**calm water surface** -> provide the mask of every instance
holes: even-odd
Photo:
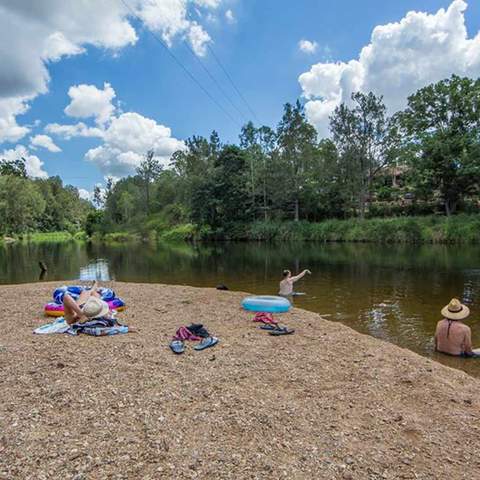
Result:
[[[342,322],[360,332],[372,335],[433,358],[447,365],[462,369],[475,376],[480,376],[480,360],[463,360],[435,354],[432,350],[432,336],[436,323],[440,318],[439,310],[453,297],[457,296],[470,306],[472,313],[468,323],[472,328],[474,346],[480,347],[480,248],[471,246],[454,247],[438,246],[404,247],[400,246],[299,244],[269,245],[259,243],[159,246],[134,245],[106,246],[73,243],[0,246],[0,283],[6,284],[39,281],[39,259],[49,266],[48,276],[43,280],[84,279],[114,280],[133,282],[156,282],[211,287],[223,282],[231,289],[264,294],[276,294],[282,270],[288,268],[295,272],[307,267],[314,273],[297,284],[297,290],[308,294],[295,300],[295,305],[325,315],[331,320]]]

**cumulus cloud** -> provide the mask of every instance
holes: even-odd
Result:
[[[103,138],[104,132],[101,128],[95,127],[91,127],[82,122],[78,122],[77,124],[63,124],[53,123],[46,125],[45,132],[58,136],[67,140],[76,137],[92,137]]]
[[[183,142],[171,136],[171,129],[160,124],[135,112],[127,112],[113,118],[104,134],[104,143],[96,148],[91,149],[86,153],[85,158],[96,165],[105,176],[111,176],[117,178],[133,173],[147,151],[153,149],[156,155],[165,166],[174,152],[185,147]]]
[[[88,191],[88,190],[81,188],[78,189],[79,196],[80,198],[85,200],[92,201],[93,199],[93,193]]]
[[[22,97],[14,98],[0,98],[0,144],[4,142],[16,142],[30,132],[30,128],[18,125],[16,120],[16,116],[26,112],[28,110],[27,99]]]
[[[301,39],[298,44],[298,48],[303,52],[309,54],[314,54],[317,50],[318,46],[317,42],[304,39]]]
[[[47,178],[48,176],[47,172],[42,169],[44,162],[40,160],[37,156],[31,154],[25,146],[21,145],[17,145],[14,149],[4,150],[0,155],[0,159],[4,160],[11,161],[17,160],[23,158],[25,161],[26,170],[29,177],[36,178]]]
[[[370,43],[362,49],[358,58],[347,62],[321,63],[312,66],[310,70],[300,75],[299,80],[304,95],[307,99],[306,110],[309,119],[316,127],[320,135],[328,135],[329,116],[340,102],[348,102],[353,91],[373,92],[382,95],[391,113],[405,107],[407,97],[421,87],[448,77],[454,74],[476,77],[480,76],[480,31],[473,37],[469,39],[465,22],[466,0],[454,0],[448,9],[441,9],[434,14],[411,11],[399,22],[378,26],[372,32]]]
[[[64,110],[67,115],[76,118],[85,118],[94,117],[98,124],[103,124],[107,122],[115,111],[115,108],[112,102],[116,95],[114,90],[108,83],[104,83],[104,89],[99,89],[93,85],[89,85],[83,84],[70,87],[68,94],[71,99],[70,103]]]
[[[34,149],[38,147],[44,148],[53,153],[61,152],[61,149],[53,142],[52,138],[47,135],[38,134],[40,135],[36,135],[30,139],[30,146]]]
[[[236,19],[232,10],[231,9],[227,9],[225,13],[225,17],[228,23],[232,24],[235,23]]]
[[[90,0],[76,1],[54,0],[0,0],[0,142],[16,142],[29,132],[29,127],[18,125],[16,117],[24,112],[35,97],[48,91],[49,74],[48,63],[60,61],[62,57],[83,54],[87,45],[116,51],[137,41],[137,34],[131,23],[132,18],[131,11],[118,0]],[[188,40],[198,55],[204,55],[206,43],[212,40],[199,24],[188,19],[188,6],[192,4],[204,9],[216,9],[222,0],[128,0],[130,6],[148,27],[160,33],[170,46],[177,35]]]

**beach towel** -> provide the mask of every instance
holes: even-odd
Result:
[[[124,334],[128,333],[128,326],[120,325],[115,319],[105,318],[94,319],[87,322],[68,325],[62,316],[53,322],[44,325],[34,330],[34,334],[44,334],[65,333],[71,335],[85,334],[95,336],[107,336],[119,334]]]

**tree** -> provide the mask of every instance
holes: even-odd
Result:
[[[36,230],[39,219],[45,209],[46,203],[36,185],[31,180],[17,176],[10,175],[8,176],[0,176],[0,229],[5,233],[23,233]]]
[[[10,175],[25,178],[27,178],[26,165],[25,167],[26,160],[22,157],[21,159],[11,160],[9,161],[4,159],[0,161],[0,176],[5,176]]]
[[[365,215],[366,205],[370,198],[372,189],[372,183],[375,176],[393,160],[395,151],[396,139],[394,135],[393,122],[391,118],[387,117],[386,110],[382,97],[376,96],[371,92],[367,94],[357,92],[352,94],[353,107],[342,104],[336,108],[330,119],[330,127],[334,142],[340,155],[339,159],[344,165],[344,172],[347,176],[348,182],[347,187],[356,200],[362,219]]]
[[[148,151],[140,165],[136,170],[137,175],[141,178],[144,186],[145,196],[145,200],[146,212],[148,216],[150,213],[150,196],[151,184],[160,174],[162,170],[162,167],[159,162],[155,155],[153,150]]]
[[[412,178],[417,188],[431,191],[436,189],[441,193],[446,215],[450,215],[456,211],[459,201],[468,193],[478,188],[480,175],[480,79],[474,80],[454,76],[423,88],[408,98],[408,108],[398,116],[406,141],[406,148],[411,152],[410,161],[412,172]]]
[[[284,182],[282,195],[286,198],[291,198],[294,209],[294,220],[299,222],[300,214],[300,201],[304,179],[307,169],[315,154],[317,133],[315,129],[306,119],[304,108],[298,100],[294,105],[287,103],[284,107],[284,113],[277,130],[277,140],[280,151],[280,157],[283,167],[283,174],[281,178]]]

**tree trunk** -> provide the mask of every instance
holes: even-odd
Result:
[[[457,200],[447,199],[445,201],[445,212],[447,216],[450,216],[455,213],[457,205]]]
[[[294,221],[297,222],[299,221],[299,201],[297,196],[295,199],[295,200]]]
[[[265,223],[268,219],[267,210],[267,203],[266,186],[266,182],[264,178],[263,187],[263,201],[264,217]]]

